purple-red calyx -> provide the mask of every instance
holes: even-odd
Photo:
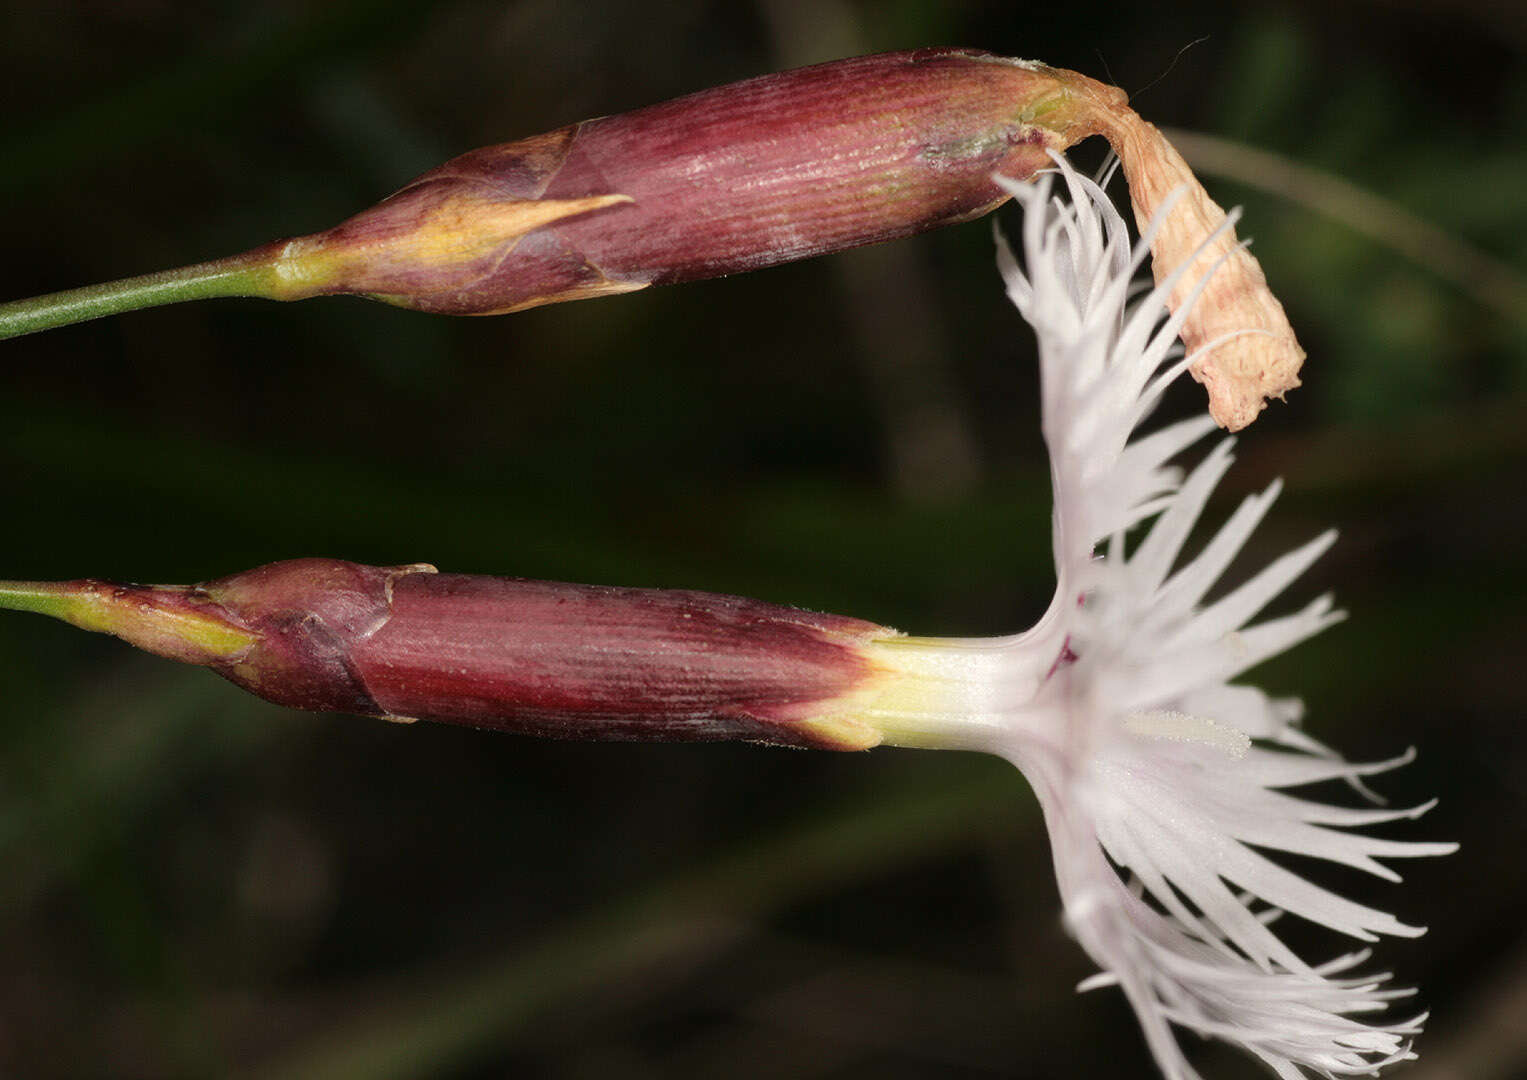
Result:
[[[127,585],[95,581],[0,584],[0,604],[51,614],[85,628],[106,631],[159,655],[206,666],[260,697],[291,707],[378,716],[397,721],[425,719],[552,737],[657,741],[741,739],[831,749],[862,749],[880,742],[879,733],[852,717],[850,704],[875,682],[879,667],[866,645],[897,633],[869,622],[703,592],[613,588],[437,572],[424,564],[386,568],[315,557],[281,562],[191,587]]]
[[[561,301],[734,273],[895,238],[984,214],[1009,197],[991,178],[996,171],[1021,179],[1050,164],[1046,151],[1062,149],[1083,135],[1071,99],[1083,77],[974,50],[945,48],[860,57],[755,78],[462,155],[409,183],[394,196],[333,229],[259,250],[260,258],[272,260],[286,299],[328,293],[359,293],[406,307],[455,314],[492,314]]]

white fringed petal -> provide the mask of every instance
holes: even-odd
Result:
[[[1147,258],[1099,186],[1056,159],[1070,202],[1054,197],[1054,175],[1031,185],[1001,181],[1024,208],[1022,267],[999,235],[999,262],[1010,298],[1038,333],[1045,432],[1055,491],[1057,595],[1043,623],[1010,648],[1049,649],[1055,663],[1034,699],[1012,709],[1013,723],[992,725],[989,749],[1011,758],[1029,777],[1044,809],[1069,927],[1104,972],[1087,985],[1118,984],[1135,1007],[1152,1053],[1171,1080],[1196,1079],[1172,1032],[1173,1024],[1241,1045],[1282,1077],[1371,1075],[1410,1054],[1422,1018],[1366,1024],[1404,992],[1384,988],[1386,976],[1350,977],[1366,951],[1312,967],[1282,942],[1271,925],[1284,911],[1364,942],[1422,933],[1383,912],[1352,902],[1281,865],[1263,852],[1291,852],[1399,880],[1379,859],[1446,854],[1455,845],[1378,840],[1346,829],[1417,816],[1426,810],[1354,809],[1315,803],[1284,790],[1338,778],[1351,782],[1404,763],[1411,755],[1372,765],[1350,765],[1297,729],[1302,706],[1227,681],[1342,619],[1326,596],[1291,614],[1250,623],[1335,542],[1329,531],[1284,555],[1214,602],[1203,604],[1277,498],[1279,484],[1246,499],[1192,560],[1180,558],[1203,508],[1232,461],[1231,440],[1220,441],[1186,476],[1171,460],[1213,428],[1207,417],[1180,422],[1130,442],[1135,428],[1188,363],[1175,339],[1187,308],[1170,315],[1164,304],[1180,272],[1130,303],[1130,280]],[[1155,516],[1131,550],[1124,533]]]

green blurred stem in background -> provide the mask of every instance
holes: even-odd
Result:
[[[1006,831],[1025,819],[1022,785],[1006,763],[967,758],[918,789],[903,787],[831,806],[610,903],[576,916],[537,941],[472,969],[415,974],[375,1001],[373,1009],[349,1024],[336,1024],[237,1075],[243,1080],[409,1080],[471,1064],[497,1045],[513,1041],[540,1011],[567,1004],[609,980],[715,954],[782,909],[885,871],[982,844],[994,822]]]
[[[1195,169],[1207,175],[1215,175],[1282,198],[1349,227],[1457,285],[1466,294],[1511,320],[1522,318],[1527,309],[1527,279],[1511,265],[1389,199],[1334,174],[1269,151],[1206,134],[1168,128],[1164,132]]]

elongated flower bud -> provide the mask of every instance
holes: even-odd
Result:
[[[218,295],[246,295],[285,300],[353,293],[421,311],[480,316],[724,275],[897,238],[982,215],[1010,197],[994,177],[1021,180],[1052,164],[1052,155],[1093,134],[1106,135],[1122,158],[1141,228],[1165,199],[1184,188],[1177,210],[1159,228],[1156,265],[1176,267],[1192,257],[1224,218],[1160,133],[1130,110],[1123,92],[1073,72],[969,49],[940,48],[861,57],[760,77],[467,153],[414,180],[388,199],[333,228],[197,266],[0,306],[0,338],[140,307]],[[1204,350],[1193,370],[1208,386],[1215,419],[1233,429],[1251,422],[1266,398],[1296,385],[1302,354],[1256,263],[1226,232],[1200,254],[1205,262],[1224,254],[1226,262],[1181,328],[1189,350]]]
[[[550,133],[468,153],[418,178],[389,199],[334,229],[273,248],[280,291],[291,298],[334,292],[361,293],[406,307],[457,314],[495,314],[563,300],[723,275],[898,237],[983,214],[1008,198],[992,179],[996,171],[1022,178],[1049,164],[1047,152],[1074,142],[1066,79],[1048,69],[966,50],[933,49],[851,59],[743,81],[623,114],[586,121]]]
[[[0,605],[51,614],[88,629],[109,632],[153,653],[207,666],[260,697],[291,707],[375,715],[398,721],[426,719],[564,738],[704,741],[737,738],[831,749],[862,749],[882,741],[880,732],[857,718],[863,704],[881,690],[888,671],[872,644],[898,634],[869,622],[702,592],[612,588],[440,573],[426,565],[379,568],[326,558],[285,561],[193,587],[124,585],[88,580],[51,584],[0,584]]]

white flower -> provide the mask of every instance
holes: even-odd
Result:
[[[1127,292],[1150,239],[1131,250],[1124,223],[1100,187],[1059,162],[1071,201],[1053,198],[1053,182],[1004,184],[1024,207],[1024,270],[1002,242],[998,259],[1012,300],[1039,335],[1044,422],[1055,488],[1056,597],[1037,635],[1056,646],[1054,669],[1016,723],[994,734],[992,749],[1012,759],[1032,782],[1044,808],[1069,927],[1106,975],[1127,993],[1162,1070],[1171,1078],[1194,1077],[1168,1025],[1176,1024],[1242,1045],[1284,1077],[1366,1075],[1408,1056],[1420,1018],[1374,1027],[1353,1018],[1382,1010],[1398,992],[1381,988],[1385,977],[1346,978],[1365,951],[1312,967],[1283,945],[1268,923],[1285,911],[1363,941],[1423,932],[1313,884],[1268,858],[1258,848],[1323,858],[1398,881],[1376,858],[1446,854],[1454,844],[1393,842],[1338,829],[1416,816],[1426,810],[1353,810],[1306,801],[1283,790],[1340,776],[1352,780],[1408,761],[1347,765],[1298,731],[1301,706],[1228,681],[1341,619],[1326,596],[1289,615],[1246,626],[1335,540],[1329,531],[1272,563],[1211,605],[1202,603],[1276,497],[1278,485],[1247,500],[1195,558],[1178,567],[1181,550],[1210,493],[1229,465],[1232,439],[1224,440],[1185,478],[1167,462],[1214,427],[1208,417],[1177,423],[1133,442],[1126,441],[1189,361],[1174,342],[1186,307],[1168,318],[1165,305],[1175,274],[1132,305]],[[1124,532],[1153,515],[1160,516],[1130,551]]]
[[[1196,1078],[1171,1029],[1175,1025],[1242,1046],[1284,1077],[1368,1075],[1407,1057],[1422,1018],[1366,1023],[1403,992],[1384,988],[1386,976],[1352,977],[1366,949],[1312,966],[1283,944],[1269,924],[1286,912],[1363,942],[1423,932],[1314,884],[1262,853],[1270,850],[1320,858],[1398,881],[1376,858],[1446,854],[1455,844],[1393,842],[1344,830],[1420,815],[1426,810],[1349,809],[1302,799],[1287,789],[1340,777],[1362,790],[1361,778],[1405,763],[1410,755],[1375,765],[1348,764],[1297,729],[1302,706],[1229,681],[1343,618],[1326,596],[1291,614],[1247,625],[1335,540],[1329,532],[1282,556],[1220,599],[1204,601],[1277,496],[1278,485],[1247,499],[1196,556],[1183,562],[1183,548],[1210,494],[1231,463],[1231,439],[1222,440],[1186,475],[1168,463],[1215,426],[1205,415],[1129,441],[1168,385],[1188,368],[1175,337],[1187,307],[1170,316],[1164,304],[1182,271],[1132,302],[1131,284],[1169,202],[1133,249],[1123,221],[1099,186],[1056,159],[1071,200],[1057,199],[1053,174],[1034,184],[1002,182],[1024,208],[1022,269],[999,235],[999,263],[1012,300],[1039,335],[1044,425],[1054,484],[1055,599],[1038,627],[1016,638],[941,642],[910,638],[901,666],[942,687],[917,702],[888,706],[881,725],[889,742],[982,748],[1011,759],[1031,782],[1043,807],[1068,927],[1102,970],[1083,986],[1118,984],[1132,1003],[1157,1062],[1171,1080]],[[1126,542],[1126,533],[1154,516],[1148,532]]]

